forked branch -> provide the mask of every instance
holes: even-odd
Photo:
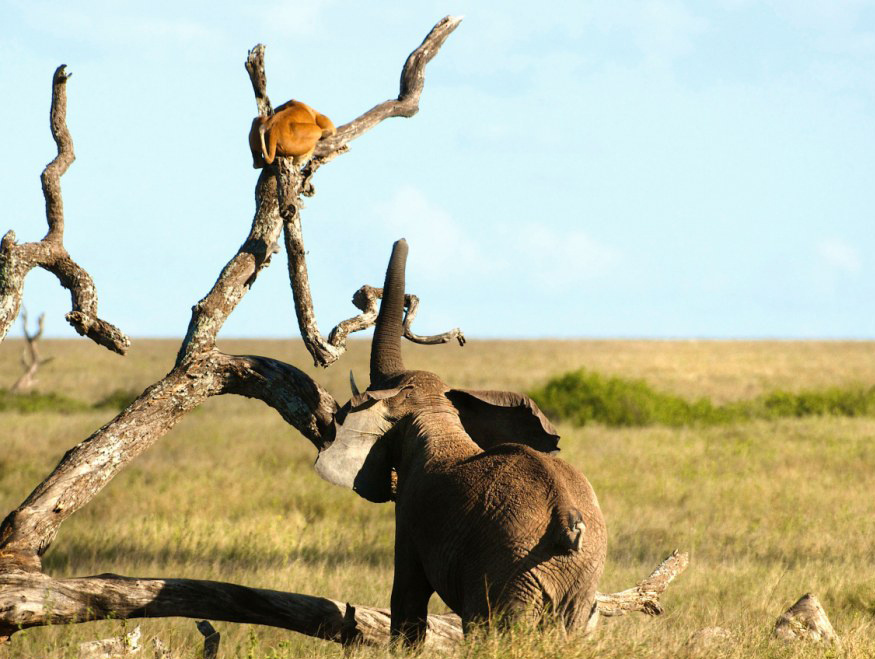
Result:
[[[46,167],[41,176],[42,186],[45,199],[48,231],[44,238],[37,242],[17,244],[15,233],[9,230],[0,241],[0,340],[4,339],[20,308],[26,275],[35,267],[42,267],[55,275],[63,286],[69,290],[72,298],[72,310],[65,317],[78,333],[119,354],[125,354],[130,345],[130,339],[120,330],[97,316],[97,289],[90,275],[70,257],[63,245],[64,217],[60,180],[75,158],[71,136],[66,124],[66,82],[70,77],[64,64],[54,72],[50,121],[52,134],[58,149],[57,155]]]
[[[447,38],[461,22],[461,18],[448,16],[437,23],[418,48],[413,51],[406,61],[402,70],[399,95],[376,106],[356,119],[339,127],[333,137],[320,141],[317,145],[314,158],[301,170],[294,166],[290,159],[280,158],[272,170],[276,172],[279,209],[284,221],[284,238],[288,259],[288,269],[298,323],[302,338],[316,365],[326,367],[336,361],[345,351],[347,334],[371,327],[377,318],[368,305],[361,305],[353,298],[354,303],[364,313],[340,323],[324,339],[318,327],[311,297],[300,215],[303,205],[302,197],[314,194],[311,178],[320,166],[347,150],[348,144],[384,120],[393,117],[410,117],[418,113],[420,97],[424,86],[425,66],[437,53]],[[250,52],[247,67],[261,114],[270,114],[271,104],[264,89],[263,60],[264,48],[259,45]],[[433,337],[419,337],[406,328],[405,337],[420,343],[442,343],[456,338],[462,346],[465,339],[458,329]],[[361,289],[356,294],[361,302]]]
[[[37,330],[33,333],[28,332],[28,315],[26,309],[22,307],[20,315],[22,322],[23,333],[26,344],[21,356],[21,362],[25,372],[15,382],[10,389],[11,392],[21,392],[30,389],[36,382],[36,374],[40,366],[52,361],[52,357],[44,358],[40,356],[38,344],[44,330],[45,314],[40,314],[37,323]]]
[[[67,453],[52,473],[0,525],[0,572],[21,570],[40,571],[42,555],[52,543],[63,521],[91,500],[128,463],[168,432],[181,418],[211,396],[230,392],[260,399],[276,410],[319,449],[332,439],[332,420],[338,404],[323,388],[294,366],[262,357],[237,357],[223,354],[215,348],[217,334],[264,267],[268,265],[283,226],[277,179],[289,179],[264,169],[256,182],[256,208],[250,231],[239,250],[225,266],[210,291],[195,306],[173,370],[141,394],[126,410]],[[74,294],[74,300],[91,300],[91,305],[81,304],[67,317],[92,338],[119,351],[128,344],[113,327],[96,318],[96,297],[90,277],[67,256],[62,246],[63,214],[59,177],[73,159],[72,142],[64,122],[66,104],[64,67],[58,68],[53,79],[52,130],[59,147],[59,157],[48,166],[43,176],[50,230],[41,242],[17,246],[10,231],[0,246],[0,310],[8,322],[18,310],[24,275],[35,264],[54,270]],[[458,21],[443,20],[410,59],[421,63],[404,67],[409,78],[406,104],[419,95],[415,81],[422,78],[422,69]],[[271,111],[263,65],[263,46],[249,52],[246,64],[260,113]],[[365,131],[377,121],[355,121],[353,128],[341,128],[347,142]],[[305,264],[301,286],[306,295],[296,293],[296,303],[304,298],[312,314]],[[298,237],[289,253],[303,255],[304,251],[298,223]],[[294,202],[299,205],[303,187],[292,191]],[[287,245],[294,224],[286,220]],[[303,180],[297,170],[290,178],[300,184]],[[355,320],[349,326],[363,325],[361,320]],[[342,329],[335,336],[340,343]]]

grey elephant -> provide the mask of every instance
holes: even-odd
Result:
[[[509,392],[477,392],[450,388],[432,372],[405,370],[400,352],[404,307],[404,272],[408,247],[403,238],[394,245],[371,349],[369,389],[359,394],[353,386],[353,398],[337,412],[334,442],[319,453],[315,468],[325,480],[350,488],[372,502],[396,501],[394,579],[391,598],[391,634],[413,645],[425,636],[428,600],[435,591],[462,618],[463,629],[498,618],[504,621],[533,616],[538,620],[554,615],[568,630],[583,627],[595,612],[595,595],[606,557],[606,528],[596,496],[585,476],[550,453],[557,449],[558,433],[529,397]]]

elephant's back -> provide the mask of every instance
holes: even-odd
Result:
[[[496,607],[514,609],[521,602],[536,609],[590,606],[604,563],[606,544],[605,526],[594,491],[583,474],[562,461],[524,446],[507,444],[499,446],[465,460],[435,483],[435,499],[440,492],[441,509],[433,512],[442,519],[431,527],[433,535],[420,550],[429,560],[434,579],[433,586],[451,607],[464,617],[477,617]],[[586,537],[578,550],[572,551],[557,542],[555,512],[559,504],[579,511],[586,528]]]

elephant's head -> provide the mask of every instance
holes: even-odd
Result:
[[[336,435],[334,441],[320,452],[315,467],[320,476],[332,483],[353,489],[361,496],[376,503],[393,499],[392,472],[402,464],[402,443],[423,439],[422,423],[448,437],[479,451],[506,443],[521,443],[543,452],[556,452],[559,436],[549,421],[530,398],[522,394],[502,391],[477,391],[449,388],[435,373],[406,370],[401,355],[400,342],[403,332],[404,304],[404,273],[408,247],[404,239],[395,242],[386,275],[381,306],[372,343],[370,362],[370,387],[360,394],[353,383],[353,397],[339,410],[335,419]],[[417,429],[410,428],[414,421],[420,424]],[[434,421],[423,422],[427,416]]]

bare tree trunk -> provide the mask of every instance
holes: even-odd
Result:
[[[447,17],[439,21],[403,66],[399,96],[372,108],[317,145],[315,158],[301,171],[284,159],[262,171],[256,184],[256,209],[249,233],[205,297],[196,304],[172,371],[147,389],[119,415],[66,453],[52,473],[0,525],[0,638],[33,626],[100,619],[175,616],[267,624],[339,642],[384,643],[388,637],[389,611],[309,596],[258,589],[226,583],[177,579],[139,579],[110,575],[56,580],[42,573],[41,557],[54,540],[62,522],[96,496],[117,473],[211,395],[236,394],[263,400],[319,449],[331,441],[337,403],[320,385],[294,366],[264,357],[226,355],[216,348],[216,335],[271,258],[281,231],[287,248],[290,280],[300,332],[316,363],[327,367],[345,351],[347,334],[373,325],[381,289],[363,285],[352,300],[362,313],[337,325],[326,340],[320,335],[312,308],[300,222],[301,197],[314,194],[311,178],[320,167],[348,149],[349,143],[388,117],[415,115],[424,83],[424,69],[462,19]],[[0,240],[0,339],[5,336],[21,305],[24,277],[36,265],[53,272],[71,293],[73,309],[66,317],[79,333],[122,355],[131,343],[122,332],[97,316],[97,294],[92,278],[69,257],[63,245],[64,216],[59,178],[74,160],[72,139],[66,126],[66,85],[69,75],[61,65],[53,76],[51,127],[59,155],[46,167],[42,177],[49,231],[41,241],[18,245],[11,230]],[[647,584],[598,601],[605,615],[617,608],[657,613],[659,589],[652,586],[653,574]],[[260,115],[271,114],[264,68],[264,47],[258,44],[248,55],[246,65]],[[454,615],[429,617],[430,642],[437,645],[457,643],[462,633]],[[409,329],[419,303],[415,296],[407,296],[404,335],[412,341],[431,343],[465,339],[457,329],[435,337],[419,337]]]
[[[305,173],[286,167],[264,168],[256,184],[256,209],[250,232],[235,256],[227,263],[209,293],[196,305],[173,370],[141,394],[127,409],[76,447],[69,450],[52,474],[0,525],[0,572],[6,564],[31,570],[41,570],[40,558],[54,539],[62,522],[96,495],[128,463],[168,432],[181,418],[213,394],[236,393],[264,400],[320,449],[331,438],[332,420],[338,404],[328,393],[304,373],[290,365],[260,357],[235,357],[219,352],[214,345],[219,330],[271,258],[282,227],[278,189],[290,189],[298,196],[321,162],[329,161],[352,140],[386,118],[414,114],[422,85],[410,85],[404,101],[386,102],[338,130],[331,147],[321,144]],[[50,231],[40,243],[16,245],[11,231],[5,238],[0,253],[0,275],[0,308],[18,309],[25,273],[35,265],[55,267],[57,261],[72,267],[61,242],[63,233],[63,213],[59,178],[73,160],[72,140],[65,124],[67,74],[61,66],[53,78],[52,128],[60,153],[43,174]],[[296,306],[310,310],[302,316],[301,332],[313,353],[319,355],[315,319],[302,255],[289,252],[290,278]],[[270,112],[271,105],[264,87],[264,47],[258,46],[250,52],[246,63],[260,112]],[[460,19],[446,18],[437,24],[417,51],[434,53],[457,25]],[[92,301],[92,311],[96,313],[96,298],[90,278],[83,270],[70,280],[71,292]],[[94,340],[123,352],[120,345],[109,340],[121,332],[110,332],[106,323],[94,321],[90,325]],[[426,57],[410,58],[401,79],[423,80]],[[369,326],[367,317],[348,320],[346,327],[361,329]],[[301,204],[297,196],[283,199],[287,205]],[[332,345],[331,358],[336,359],[343,350]],[[341,330],[331,334],[345,337]]]

